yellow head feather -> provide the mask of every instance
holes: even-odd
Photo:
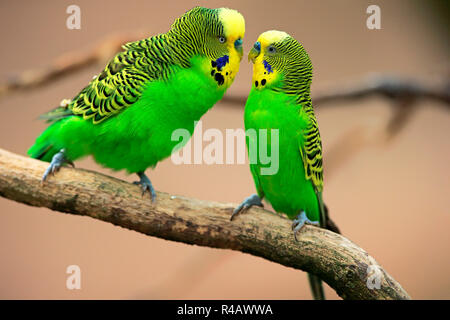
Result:
[[[260,45],[259,52],[253,48],[249,55],[249,59],[253,61],[253,85],[256,90],[260,90],[266,87],[271,85],[275,80],[279,78],[279,72],[276,70],[272,70],[268,71],[264,63],[264,53],[269,46],[275,43],[283,41],[286,38],[291,36],[285,32],[272,30],[262,33],[258,38],[257,42],[258,41]]]
[[[239,39],[243,39],[245,32],[245,21],[243,16],[237,11],[232,9],[226,8],[219,8],[219,19],[223,26],[229,52],[229,63],[223,68],[223,72],[225,87],[229,87],[234,80],[235,77],[239,70],[240,62],[242,58],[242,46],[239,52],[235,46],[235,41]]]
[[[237,11],[232,9],[224,8],[219,8],[219,19],[222,23],[224,27],[225,36],[234,43],[234,41],[240,38],[243,38],[245,33],[245,21],[242,15]]]
[[[290,36],[285,32],[275,30],[271,30],[263,33],[259,36],[258,40],[261,44],[261,49],[263,49],[268,46],[276,42],[279,42]]]

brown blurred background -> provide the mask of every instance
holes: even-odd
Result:
[[[247,27],[244,49],[247,53],[260,32],[270,29],[284,30],[302,42],[311,57],[315,71],[312,93],[358,79],[372,72],[386,73],[437,82],[449,74],[448,11],[444,1],[142,1],[135,0],[120,1],[0,1],[1,54],[0,82],[26,70],[43,67],[62,54],[76,50],[88,50],[111,34],[143,30],[149,35],[167,31],[173,20],[195,5],[214,7],[227,6],[238,10],[245,16]],[[449,207],[450,113],[438,103],[423,101],[403,130],[393,139],[385,141],[383,133],[392,111],[389,102],[381,98],[323,106],[317,112],[325,153],[325,200],[344,235],[368,251],[416,299],[450,299]],[[165,299],[311,299],[305,273],[238,252],[191,246],[150,237],[89,218],[57,213],[44,208],[34,208],[0,198],[0,299],[53,299]],[[23,155],[46,125],[35,118],[54,107],[64,98],[72,98],[103,66],[98,65],[73,74],[43,88],[10,94],[0,100],[0,147]],[[168,159],[158,165],[155,171],[147,171],[157,190],[203,199],[236,203],[255,191],[247,165],[175,165]],[[203,128],[243,128],[243,107],[221,102],[203,117]],[[227,95],[247,97],[251,81],[251,66],[243,59],[240,73]],[[82,274],[82,290],[66,290],[66,267],[73,264],[80,265]],[[381,6],[381,30],[368,30],[366,9],[371,3]],[[81,7],[81,30],[68,30],[66,9],[72,3]],[[77,162],[77,166],[102,172],[131,181],[136,178],[101,168],[90,159]],[[327,288],[328,298],[338,298],[331,288]]]

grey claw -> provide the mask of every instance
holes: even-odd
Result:
[[[235,208],[230,218],[231,222],[239,213],[244,212],[250,208],[250,207],[255,206],[263,207],[263,204],[260,197],[256,194],[253,194],[245,199],[239,206]]]
[[[250,205],[245,204],[241,204],[236,208],[234,209],[231,218],[230,216],[230,220],[234,220],[232,219],[242,211],[244,211],[248,210],[249,206]]]
[[[45,171],[42,178],[41,183],[42,185],[50,175],[53,175],[60,170],[61,167],[65,164],[69,164],[74,167],[74,166],[73,162],[65,157],[65,151],[63,148],[62,150],[55,154],[52,158],[52,160],[50,164]]]
[[[140,178],[140,181],[133,182],[133,184],[140,185],[142,186],[142,196],[144,196],[147,190],[150,194],[151,202],[154,203],[156,202],[156,193],[149,178],[143,173],[137,173]]]
[[[307,217],[305,212],[303,211],[298,215],[297,219],[293,220],[292,227],[291,227],[293,231],[295,240],[298,241],[297,234],[304,226],[306,224],[320,226],[320,223],[317,221],[312,221],[308,218]]]

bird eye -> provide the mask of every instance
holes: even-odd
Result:
[[[269,46],[268,48],[268,52],[272,54],[276,52],[276,50],[273,46]]]
[[[222,44],[226,42],[226,38],[222,36],[219,37],[219,42]]]

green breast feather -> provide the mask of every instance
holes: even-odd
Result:
[[[261,175],[261,168],[266,165],[259,163],[251,164],[251,172],[253,176],[256,188],[260,197],[265,197],[272,205],[276,211],[285,213],[292,218],[296,217],[301,210],[305,210],[311,220],[319,220],[319,209],[316,192],[319,186],[311,177],[311,162],[304,158],[311,152],[315,152],[313,147],[309,145],[312,136],[308,135],[309,130],[314,124],[304,108],[291,97],[281,92],[276,92],[272,90],[251,90],[245,109],[245,129],[251,129],[262,130],[279,129],[279,168],[277,173],[272,175]],[[257,147],[259,152],[259,143],[253,141]],[[268,150],[272,147],[269,143]]]

